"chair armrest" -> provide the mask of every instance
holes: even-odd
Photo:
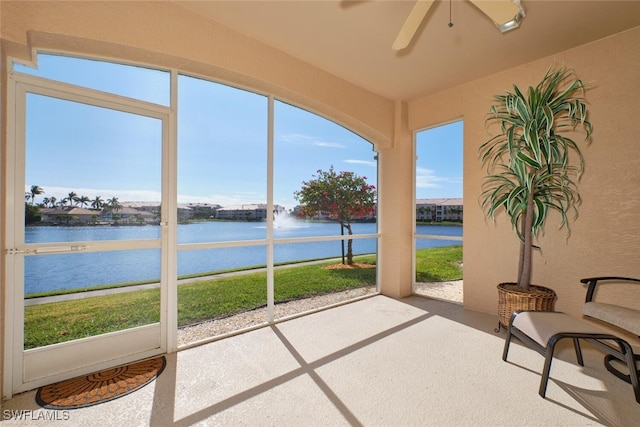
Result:
[[[608,281],[612,280],[617,281],[622,281],[635,282],[640,283],[640,279],[635,278],[631,278],[611,276],[605,276],[601,277],[586,278],[582,279],[579,281],[584,284],[589,284],[586,297],[585,302],[592,302],[595,291],[596,286],[599,281]]]

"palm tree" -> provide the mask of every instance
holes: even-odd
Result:
[[[99,210],[103,208],[105,204],[104,200],[100,197],[102,196],[96,196],[91,202],[91,207],[97,210]]]
[[[118,198],[116,197],[112,197],[111,199],[107,200],[107,204],[110,208],[112,210],[116,211],[116,212],[120,210],[122,206],[119,202]]]
[[[117,197],[112,197],[111,199],[107,200],[107,205],[109,209],[110,210],[116,213],[120,210],[122,206],[119,202],[119,201]],[[117,221],[117,218],[112,215],[113,219]]]
[[[49,202],[51,207],[55,207],[56,206],[57,198],[54,196],[53,196],[49,198]]]
[[[488,217],[494,219],[498,211],[504,211],[510,219],[512,226],[520,241],[520,252],[517,285],[524,290],[528,290],[531,284],[532,250],[537,248],[533,240],[542,232],[550,210],[556,210],[560,218],[560,228],[565,227],[569,231],[570,213],[577,214],[581,199],[577,189],[577,182],[584,168],[584,160],[579,146],[570,136],[576,132],[583,131],[588,142],[593,128],[587,117],[587,107],[582,95],[585,86],[569,69],[548,70],[541,82],[535,87],[523,92],[516,85],[513,92],[495,96],[496,105],[492,107],[488,122],[496,122],[500,127],[501,132],[482,145],[479,150],[483,164],[487,165],[488,175],[484,178],[481,199],[482,207]],[[575,156],[575,163],[569,161],[569,153]]]
[[[81,196],[77,197],[77,202],[78,202],[80,206],[84,208],[91,200],[86,196]]]
[[[40,187],[37,185],[32,185],[30,189],[30,195],[31,203],[33,206],[35,199],[36,196],[44,193],[44,190]]]
[[[73,205],[77,203],[78,199],[78,197],[76,193],[72,191],[73,192],[69,192],[67,198],[63,199],[63,204],[69,203],[69,205]]]

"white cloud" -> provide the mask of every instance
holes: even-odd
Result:
[[[334,142],[330,142],[322,141],[317,140],[312,143],[312,145],[321,147],[338,148],[347,148],[347,146],[346,145]]]
[[[436,176],[433,170],[418,167],[416,170],[416,188],[440,188],[442,184],[462,184],[462,178],[454,177],[444,177]]]
[[[344,144],[337,142],[327,141],[311,136],[303,134],[286,134],[279,137],[284,142],[295,144],[304,145],[308,145],[331,148],[346,148],[348,147]]]

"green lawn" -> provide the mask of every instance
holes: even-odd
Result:
[[[457,280],[462,279],[462,245],[437,248],[416,250],[416,282],[437,282]]]
[[[160,315],[160,289],[152,289],[62,302],[25,306],[25,349],[37,347],[158,322]],[[194,283],[183,284],[178,287],[178,317],[179,327],[207,320],[220,318],[266,305],[266,272],[253,272],[229,277],[205,279]],[[328,269],[324,267],[336,262],[326,262],[318,264],[276,269],[274,278],[276,303],[376,284],[376,268]],[[461,278],[462,246],[417,250],[417,281],[447,281]],[[362,256],[355,259],[357,263],[375,264],[375,256]]]

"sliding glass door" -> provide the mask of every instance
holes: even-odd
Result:
[[[163,155],[167,151],[168,109],[91,90],[21,75],[15,85],[16,119],[12,172],[15,180],[11,223],[15,224],[8,237],[11,249],[7,260],[13,312],[13,389],[17,391],[53,381],[58,376],[64,377],[164,352],[166,348],[166,318],[163,303],[167,289],[166,263],[161,262],[167,256],[165,207],[166,191],[163,185]],[[124,201],[140,200],[140,189],[155,196],[157,202],[139,204]]]

